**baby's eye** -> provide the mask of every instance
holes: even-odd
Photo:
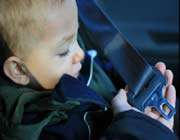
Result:
[[[68,55],[69,51],[69,48],[67,51],[57,54],[61,57],[66,57],[64,56]]]

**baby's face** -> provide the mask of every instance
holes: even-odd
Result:
[[[84,57],[84,54],[82,50],[79,46],[77,40],[78,22],[77,15],[77,11],[76,7],[75,0],[65,0],[62,6],[59,10],[53,10],[49,12],[48,17],[48,21],[45,27],[44,33],[43,36],[37,45],[33,48],[31,53],[29,55],[24,61],[25,64],[28,69],[31,73],[41,85],[43,88],[48,89],[53,89],[63,74],[68,74],[74,77],[77,77],[81,68],[81,61]]]

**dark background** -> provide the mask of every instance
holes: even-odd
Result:
[[[151,64],[155,64],[158,61],[162,61],[166,63],[168,69],[172,70],[174,74],[174,83],[176,87],[177,91],[177,96],[179,97],[179,58],[179,4],[179,0],[151,0],[147,1],[141,0],[134,1],[130,0],[116,0],[115,8],[117,7],[119,14],[117,13],[119,20],[118,22],[121,26],[121,31],[125,37],[129,40],[130,43],[138,49],[141,53]]]

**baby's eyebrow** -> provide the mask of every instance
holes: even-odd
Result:
[[[56,45],[59,49],[59,45],[60,46],[73,39],[77,34],[79,28],[79,24],[77,24],[77,28],[75,29],[78,29],[71,34],[67,36],[63,37],[64,38],[59,41],[58,42]]]
[[[74,33],[70,35],[66,37],[65,37],[59,41],[57,43],[55,47],[55,51],[59,51],[57,50],[61,51],[59,50],[63,51],[68,48],[69,48],[69,45],[65,45],[66,43],[74,39],[74,36],[76,36],[76,33]]]
[[[75,35],[76,34],[72,34],[70,35],[66,37],[65,37],[59,41],[57,42],[56,46],[58,47],[62,45],[63,44],[64,44],[72,39]]]
[[[64,41],[68,41],[72,40],[72,37],[73,39],[76,34],[74,33],[72,34],[71,35],[64,38],[63,39]]]

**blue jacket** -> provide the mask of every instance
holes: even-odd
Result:
[[[42,140],[50,139],[53,140],[89,140],[87,139],[96,140],[100,140],[100,138],[104,138],[108,140],[115,140],[113,139],[126,140],[159,140],[161,139],[166,140],[175,140],[176,136],[166,127],[157,121],[146,116],[138,112],[132,110],[125,112],[119,114],[113,118],[112,113],[109,108],[109,104],[100,96],[98,95],[79,81],[66,75],[61,79],[60,84],[56,87],[56,91],[53,95],[57,100],[69,97],[71,98],[75,98],[81,101],[81,106],[75,110],[69,113],[70,117],[68,121],[60,124],[53,125],[49,125],[44,128],[40,138]]]

